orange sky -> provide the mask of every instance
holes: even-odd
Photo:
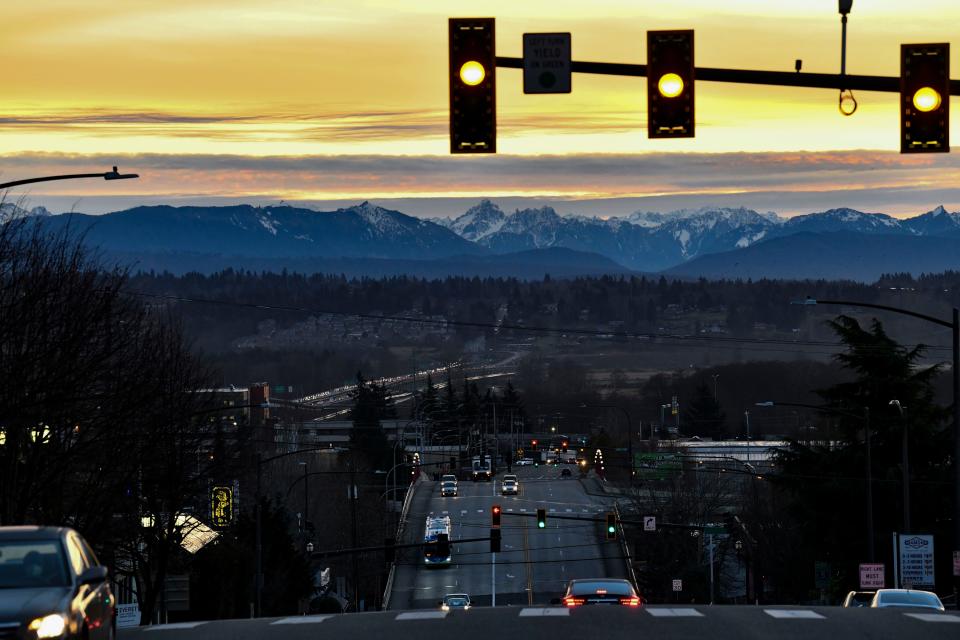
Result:
[[[646,139],[645,80],[575,75],[572,95],[524,96],[520,70],[498,71],[499,150],[497,158],[455,158],[447,155],[446,18],[453,16],[496,16],[498,55],[519,56],[525,31],[571,31],[574,59],[645,63],[646,29],[695,28],[697,65],[792,71],[794,59],[803,58],[805,71],[836,72],[839,68],[840,23],[835,1],[678,0],[669,4],[647,0],[457,2],[428,0],[413,3],[379,0],[85,0],[35,0],[6,6],[0,26],[0,62],[4,71],[4,95],[0,118],[0,169],[3,179],[15,179],[67,167],[98,171],[115,162],[144,176],[134,184],[61,183],[34,187],[28,195],[39,204],[50,194],[81,197],[117,194],[143,197],[145,203],[172,197],[253,195],[307,200],[498,195],[592,198],[678,193],[751,193],[779,186],[764,184],[764,176],[803,173],[802,183],[784,176],[781,188],[798,191],[838,191],[837,204],[855,206],[842,192],[867,191],[876,186],[942,191],[956,182],[957,169],[946,155],[918,162],[893,154],[882,163],[897,174],[895,183],[858,174],[852,160],[812,176],[818,153],[833,159],[850,150],[895,151],[898,147],[898,118],[894,94],[858,93],[860,108],[851,119],[837,113],[835,91],[697,83],[697,138],[671,141]],[[960,23],[960,2],[942,0],[857,0],[849,19],[849,73],[897,75],[899,43],[950,41]],[[665,156],[682,168],[681,154],[768,153],[768,165],[706,187],[701,176],[648,177],[624,172],[604,180],[573,180],[577,158]],[[563,157],[567,161],[553,179],[526,161],[529,178],[504,171],[519,156]],[[443,160],[446,176],[418,172],[416,158]],[[315,169],[318,158],[339,163],[334,184]],[[361,173],[349,174],[350,157],[372,158]],[[960,42],[952,43],[953,77],[960,68]],[[190,157],[190,171],[177,171],[175,160]],[[953,145],[960,127],[954,108]],[[918,196],[919,209],[932,201]]]

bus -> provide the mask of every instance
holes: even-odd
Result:
[[[426,519],[423,550],[424,556],[424,565],[429,566],[450,566],[452,558],[452,550],[450,542],[451,532],[451,522],[449,516],[437,517],[430,515]]]

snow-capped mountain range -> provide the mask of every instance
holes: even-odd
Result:
[[[326,212],[288,206],[147,206],[96,216],[74,213],[52,215],[40,206],[29,212],[8,204],[0,206],[0,219],[23,215],[56,229],[69,228],[106,252],[126,261],[179,271],[186,264],[257,264],[261,268],[336,270],[335,260],[406,261],[406,266],[380,264],[380,271],[410,272],[410,261],[442,260],[482,265],[488,274],[492,265],[522,263],[534,274],[540,266],[577,262],[582,273],[637,271],[713,275],[733,272],[719,265],[737,263],[737,255],[754,256],[749,277],[766,275],[763,265],[787,264],[790,257],[800,266],[810,261],[810,246],[832,252],[835,277],[847,277],[843,269],[846,247],[869,235],[871,251],[861,273],[879,275],[890,262],[884,255],[924,255],[925,265],[960,269],[960,216],[941,207],[908,219],[841,208],[787,218],[743,208],[709,207],[665,213],[637,212],[622,217],[602,218],[583,215],[560,215],[551,207],[529,208],[506,213],[490,200],[484,200],[452,219],[423,219],[368,203]],[[779,277],[804,277],[805,271],[795,269]]]
[[[710,207],[666,213],[636,212],[625,217],[601,218],[581,216],[561,216],[549,207],[519,210],[507,215],[489,200],[484,200],[459,217],[437,221],[462,237],[498,253],[527,249],[557,246],[599,253],[631,268],[644,271],[656,271],[674,266],[703,255],[746,248],[764,240],[806,232],[815,233],[849,232],[867,234],[890,234],[914,236],[960,234],[960,214],[947,212],[943,207],[903,221],[881,213],[864,213],[845,207],[785,219],[773,212],[761,213],[745,208],[722,208]]]

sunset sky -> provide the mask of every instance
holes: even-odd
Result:
[[[837,111],[837,92],[697,82],[697,138],[671,141],[647,139],[645,79],[574,75],[572,95],[524,96],[520,70],[498,70],[498,156],[448,156],[447,17],[493,16],[497,18],[497,55],[520,56],[523,32],[570,31],[575,60],[646,63],[646,29],[695,28],[697,66],[793,71],[794,59],[802,58],[804,72],[839,72],[840,24],[836,0],[678,0],[668,3],[646,0],[455,2],[447,0],[138,0],[128,3],[111,0],[6,2],[0,28],[0,67],[5,78],[0,120],[0,181],[59,173],[102,171],[113,165],[142,174],[141,180],[120,182],[75,181],[37,185],[7,197],[27,196],[27,205],[99,213],[137,204],[301,201],[316,207],[372,200],[418,215],[456,215],[482,196],[513,203],[551,203],[564,212],[611,214],[713,204],[740,205],[792,215],[841,205],[900,215],[920,213],[941,204],[960,211],[960,109],[954,100],[951,129],[954,154],[899,155],[896,94],[857,92],[859,111],[848,119]],[[899,44],[913,42],[951,42],[951,76],[960,77],[960,4],[955,0],[856,0],[849,21],[847,70],[854,74],[899,75]]]

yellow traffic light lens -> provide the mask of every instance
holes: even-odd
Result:
[[[476,61],[468,61],[461,66],[460,71],[460,77],[461,81],[470,86],[474,86],[480,84],[485,78],[485,70],[482,64]]]
[[[667,73],[662,76],[658,83],[658,90],[663,97],[670,98],[674,98],[680,95],[684,89],[684,83],[682,78],[678,75],[674,73]]]
[[[941,103],[941,96],[936,90],[930,87],[923,87],[916,91],[913,97],[913,105],[918,111],[925,112],[933,111],[939,107]]]

